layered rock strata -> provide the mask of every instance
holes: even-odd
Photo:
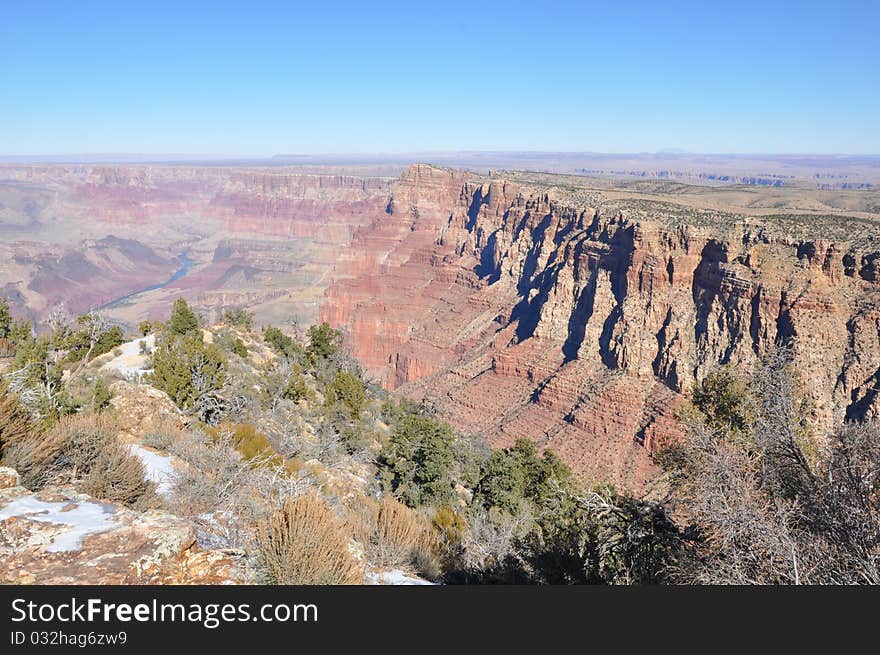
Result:
[[[433,401],[454,424],[499,446],[523,436],[556,450],[585,476],[643,489],[657,472],[649,456],[681,432],[676,413],[687,394],[712,368],[729,363],[748,368],[778,343],[792,343],[799,375],[811,400],[814,423],[820,432],[838,420],[875,416],[878,409],[877,384],[880,373],[880,253],[869,235],[880,232],[871,221],[862,221],[858,241],[811,232],[810,217],[798,218],[797,237],[769,219],[723,214],[685,213],[660,203],[633,208],[599,198],[595,206],[566,202],[543,190],[515,185],[500,179],[472,180],[461,172],[418,165],[408,170],[395,186],[385,212],[356,233],[336,281],[326,292],[321,317],[346,330],[355,353],[387,387]]]

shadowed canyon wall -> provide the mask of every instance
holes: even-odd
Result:
[[[356,354],[391,388],[433,401],[451,422],[500,446],[523,436],[554,449],[584,475],[642,488],[656,472],[648,455],[679,432],[675,411],[698,380],[719,364],[751,365],[776,343],[793,343],[799,374],[809,394],[814,423],[821,429],[835,421],[876,415],[880,363],[880,254],[870,239],[847,240],[820,234],[809,236],[811,221],[783,228],[746,216],[697,216],[687,220],[665,214],[662,206],[629,212],[605,201],[602,207],[572,206],[545,193],[500,180],[470,182],[461,172],[418,166],[409,169],[395,186],[385,214],[357,231],[338,280],[326,290],[321,317],[346,329]]]

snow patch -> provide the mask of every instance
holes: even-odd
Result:
[[[79,502],[69,501],[48,502],[40,500],[33,496],[24,496],[13,500],[0,510],[0,521],[15,517],[22,517],[30,520],[64,526],[68,528],[53,537],[51,542],[44,547],[47,552],[61,552],[80,550],[85,536],[111,531],[119,525],[115,517],[115,506],[96,502],[86,501]]]
[[[430,586],[435,585],[435,583],[410,575],[399,569],[392,569],[387,571],[368,571],[365,577],[366,584],[371,585],[426,585]]]
[[[122,353],[112,358],[102,366],[102,369],[116,371],[125,378],[131,380],[137,380],[142,376],[148,373],[152,370],[144,368],[149,356],[141,353],[141,343],[145,343],[149,353],[155,349],[155,335],[152,334],[123,344],[114,349],[114,353],[118,349]]]
[[[157,483],[157,493],[164,495],[170,494],[172,490],[172,484],[175,473],[175,469],[171,457],[167,455],[163,455],[136,444],[129,445],[129,448],[131,453],[140,459],[144,467],[146,480]]]

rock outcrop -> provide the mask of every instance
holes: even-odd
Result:
[[[196,546],[196,532],[188,522],[164,511],[138,512],[83,495],[68,487],[49,487],[35,494],[18,485],[18,475],[9,468],[0,468],[0,558],[4,562],[0,574],[0,584],[233,584],[245,581],[245,570],[236,558],[220,550],[202,550]]]
[[[555,450],[584,475],[642,489],[656,472],[649,455],[680,432],[675,410],[698,381],[719,364],[752,365],[777,343],[792,343],[799,373],[812,402],[814,424],[821,430],[838,420],[874,416],[880,407],[876,389],[880,367],[880,295],[876,223],[861,221],[849,232],[844,220],[832,230],[808,216],[785,216],[775,220],[689,209],[661,202],[630,203],[519,186],[500,179],[469,181],[462,172],[417,165],[404,174],[393,190],[385,213],[356,233],[337,282],[327,289],[321,317],[346,330],[356,355],[389,387],[432,400],[456,426],[485,437],[497,447],[524,436]]]
[[[189,421],[174,404],[167,394],[148,385],[127,381],[116,381],[109,387],[113,395],[110,402],[115,414],[120,435],[130,441],[135,441],[158,429],[185,428]]]

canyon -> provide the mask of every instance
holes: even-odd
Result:
[[[132,328],[140,319],[162,317],[175,297],[183,294],[212,322],[230,306],[248,307],[262,324],[279,324],[293,332],[319,319],[343,330],[348,346],[374,380],[397,393],[428,402],[460,431],[503,447],[522,437],[554,450],[582,476],[646,492],[658,474],[651,456],[681,433],[679,410],[696,384],[721,364],[748,368],[777,344],[789,344],[808,399],[811,422],[819,433],[842,420],[875,417],[880,369],[880,193],[869,189],[825,188],[817,173],[772,184],[685,184],[660,174],[648,179],[499,170],[486,173],[424,164],[408,165],[397,178],[277,168],[134,165],[41,165],[0,167],[1,292],[18,312],[39,320],[62,300],[73,313],[87,310],[168,280],[180,266],[179,252],[193,262],[186,275],[106,309],[107,316]]]
[[[0,291],[22,313],[38,322],[61,302],[74,314],[102,307],[109,318],[131,328],[142,320],[163,317],[175,296],[193,299],[208,321],[216,321],[225,306],[252,307],[263,321],[311,323],[317,311],[317,305],[338,249],[345,247],[355,227],[380,208],[391,183],[385,178],[361,178],[339,175],[292,175],[286,172],[217,167],[154,166],[0,166]],[[188,263],[187,275],[174,275],[181,267],[181,253]]]
[[[619,184],[604,190],[581,178],[515,175],[510,179],[469,180],[458,171],[415,166],[403,175],[388,204],[388,215],[356,233],[351,250],[360,256],[341,265],[352,275],[327,289],[321,318],[346,327],[357,355],[379,374],[385,386],[433,402],[454,425],[499,447],[524,436],[556,451],[580,473],[595,480],[644,489],[657,474],[650,456],[680,433],[677,411],[693,387],[713,368],[726,364],[749,367],[777,344],[791,344],[798,373],[809,395],[811,418],[819,432],[842,420],[875,416],[878,406],[876,384],[880,362],[877,224],[870,211],[854,211],[855,215],[815,212],[771,214],[737,207],[736,188],[719,208],[674,198],[689,189],[659,185],[663,195]]]

